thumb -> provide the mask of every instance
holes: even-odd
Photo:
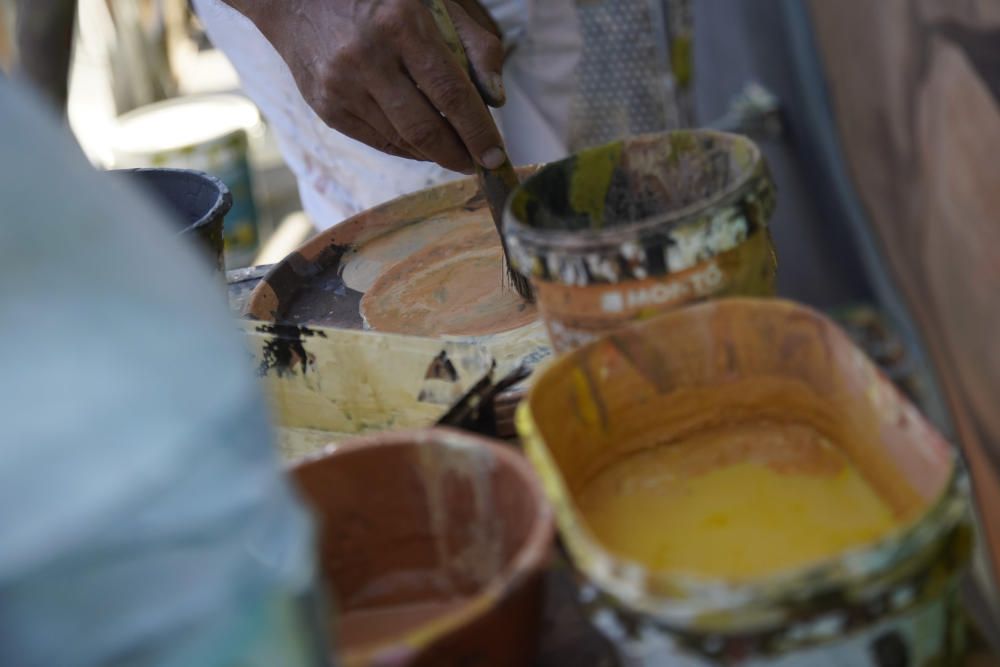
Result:
[[[501,107],[507,99],[503,84],[502,71],[504,56],[503,46],[500,39],[493,33],[483,27],[476,21],[459,5],[454,2],[448,2],[448,11],[466,53],[470,69],[470,77],[486,103],[494,107]]]

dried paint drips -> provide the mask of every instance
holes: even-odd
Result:
[[[326,338],[325,332],[298,325],[284,324],[274,324],[255,327],[257,332],[273,336],[263,346],[262,350],[263,358],[259,365],[257,373],[261,378],[274,369],[280,378],[288,374],[294,374],[296,366],[300,366],[304,375],[312,361],[311,355],[304,349],[303,338],[317,336]]]
[[[428,513],[439,565],[451,580],[467,587],[469,582],[478,587],[484,586],[504,567],[503,544],[493,537],[502,534],[501,521],[493,496],[491,477],[496,466],[494,459],[472,449],[462,442],[443,439],[438,447],[419,449],[418,456]],[[452,520],[449,505],[449,490],[459,484],[466,486],[471,493],[474,515],[481,518],[468,527],[468,539],[463,543],[456,544],[449,536],[448,524]]]
[[[536,633],[540,570],[547,553],[548,513],[525,468],[512,453],[497,445],[453,431],[440,430],[390,434],[345,444],[295,467],[294,478],[319,520],[319,559],[330,596],[336,603],[337,619],[331,619],[331,630],[345,665],[400,664],[456,664],[469,655],[500,655],[483,664],[528,664],[531,642],[524,639]],[[488,638],[482,638],[482,627],[491,629]],[[452,637],[458,637],[458,647],[450,645]]]

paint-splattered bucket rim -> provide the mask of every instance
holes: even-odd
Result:
[[[970,519],[969,478],[962,460],[955,450],[950,451],[951,472],[939,496],[917,518],[873,544],[850,550],[814,565],[747,582],[738,583],[675,573],[651,571],[641,564],[608,552],[588,529],[574,505],[560,469],[545,444],[531,410],[531,394],[544,389],[543,377],[573,365],[576,359],[603,342],[599,339],[550,362],[542,371],[516,412],[516,425],[528,457],[539,474],[548,497],[555,509],[557,527],[569,550],[576,568],[601,592],[623,607],[671,628],[703,632],[746,632],[779,626],[792,620],[788,607],[840,591],[864,589],[868,593],[891,589],[908,573],[908,566],[930,562],[938,551],[934,548],[967,528]],[[716,307],[727,302],[755,303],[768,308],[790,311],[799,309],[824,318],[811,308],[779,299],[727,299],[689,308]],[[679,316],[679,310],[656,319]],[[649,326],[650,320],[636,326]]]
[[[622,146],[626,152],[629,146],[656,143],[669,143],[672,137],[684,135],[704,139],[711,139],[731,149],[738,145],[745,151],[748,158],[740,174],[722,189],[701,200],[657,216],[600,230],[578,230],[542,229],[523,220],[513,211],[516,203],[538,179],[553,171],[563,170],[572,165],[577,155],[546,164],[531,176],[524,180],[507,201],[504,212],[504,236],[517,238],[523,245],[533,248],[554,248],[583,250],[619,245],[623,238],[640,235],[648,231],[679,227],[700,222],[721,210],[738,206],[745,197],[757,190],[763,178],[773,190],[765,158],[758,145],[746,136],[714,130],[696,129],[638,135],[593,148],[588,151],[601,151],[613,146]]]

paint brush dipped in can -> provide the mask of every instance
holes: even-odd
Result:
[[[506,158],[503,164],[495,169],[487,169],[476,163],[476,169],[481,189],[486,197],[504,252],[504,269],[506,276],[506,284],[513,288],[522,298],[533,302],[534,297],[531,285],[528,279],[512,267],[503,233],[503,212],[508,197],[519,184],[519,180],[510,160]],[[492,95],[484,90],[484,86],[472,72],[465,50],[443,0],[423,0],[424,5],[429,9],[444,40],[464,71],[469,73],[471,79],[485,100]]]

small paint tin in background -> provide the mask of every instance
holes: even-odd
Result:
[[[592,620],[616,646],[624,665],[831,667],[835,666],[959,665],[965,642],[958,586],[969,557],[972,540],[967,476],[955,451],[831,320],[805,307],[774,299],[723,299],[681,309],[618,331],[561,357],[540,373],[517,414],[518,432],[555,508],[558,527],[578,572],[580,597]],[[693,571],[712,558],[724,568],[743,558],[739,548],[696,551],[688,569],[653,567],[599,538],[587,485],[618,463],[639,460],[651,477],[627,479],[614,492],[628,493],[656,481],[653,491],[681,503],[693,478],[743,462],[770,469],[776,484],[785,484],[792,465],[805,465],[805,489],[814,479],[840,485],[841,475],[827,467],[831,450],[851,465],[892,512],[895,521],[847,549],[840,548],[761,575],[711,575]],[[646,464],[647,452],[705,442],[694,437],[721,428],[742,429],[754,435],[732,449],[694,450],[702,468],[683,474]],[[764,549],[801,529],[823,537],[865,514],[822,504],[815,520],[783,532],[773,528],[757,531]],[[773,423],[812,428],[815,458],[806,458],[786,441],[756,438],[754,428]],[[757,486],[729,492],[732,508],[748,507],[742,516],[758,517]],[[710,504],[712,517],[698,528],[709,545],[733,519]],[[681,531],[684,521],[651,512],[652,530]],[[634,523],[647,506],[638,504],[621,522]],[[682,548],[696,540],[691,532],[683,532]]]
[[[541,313],[556,351],[565,351],[633,321],[640,320],[690,302],[718,296],[773,296],[776,258],[767,224],[775,206],[775,190],[761,150],[747,137],[713,131],[691,130],[639,136],[590,149],[546,166],[522,183],[512,196],[505,212],[505,236],[514,268],[532,279]]]
[[[248,133],[256,131],[262,123],[258,109],[249,99],[236,95],[195,95],[170,100],[135,109],[118,118],[113,140],[114,165],[119,168],[161,167],[194,170],[208,173],[222,180],[232,193],[233,205],[225,222],[225,262],[228,269],[240,268],[251,264],[259,248],[257,208],[254,201],[248,153]]]

